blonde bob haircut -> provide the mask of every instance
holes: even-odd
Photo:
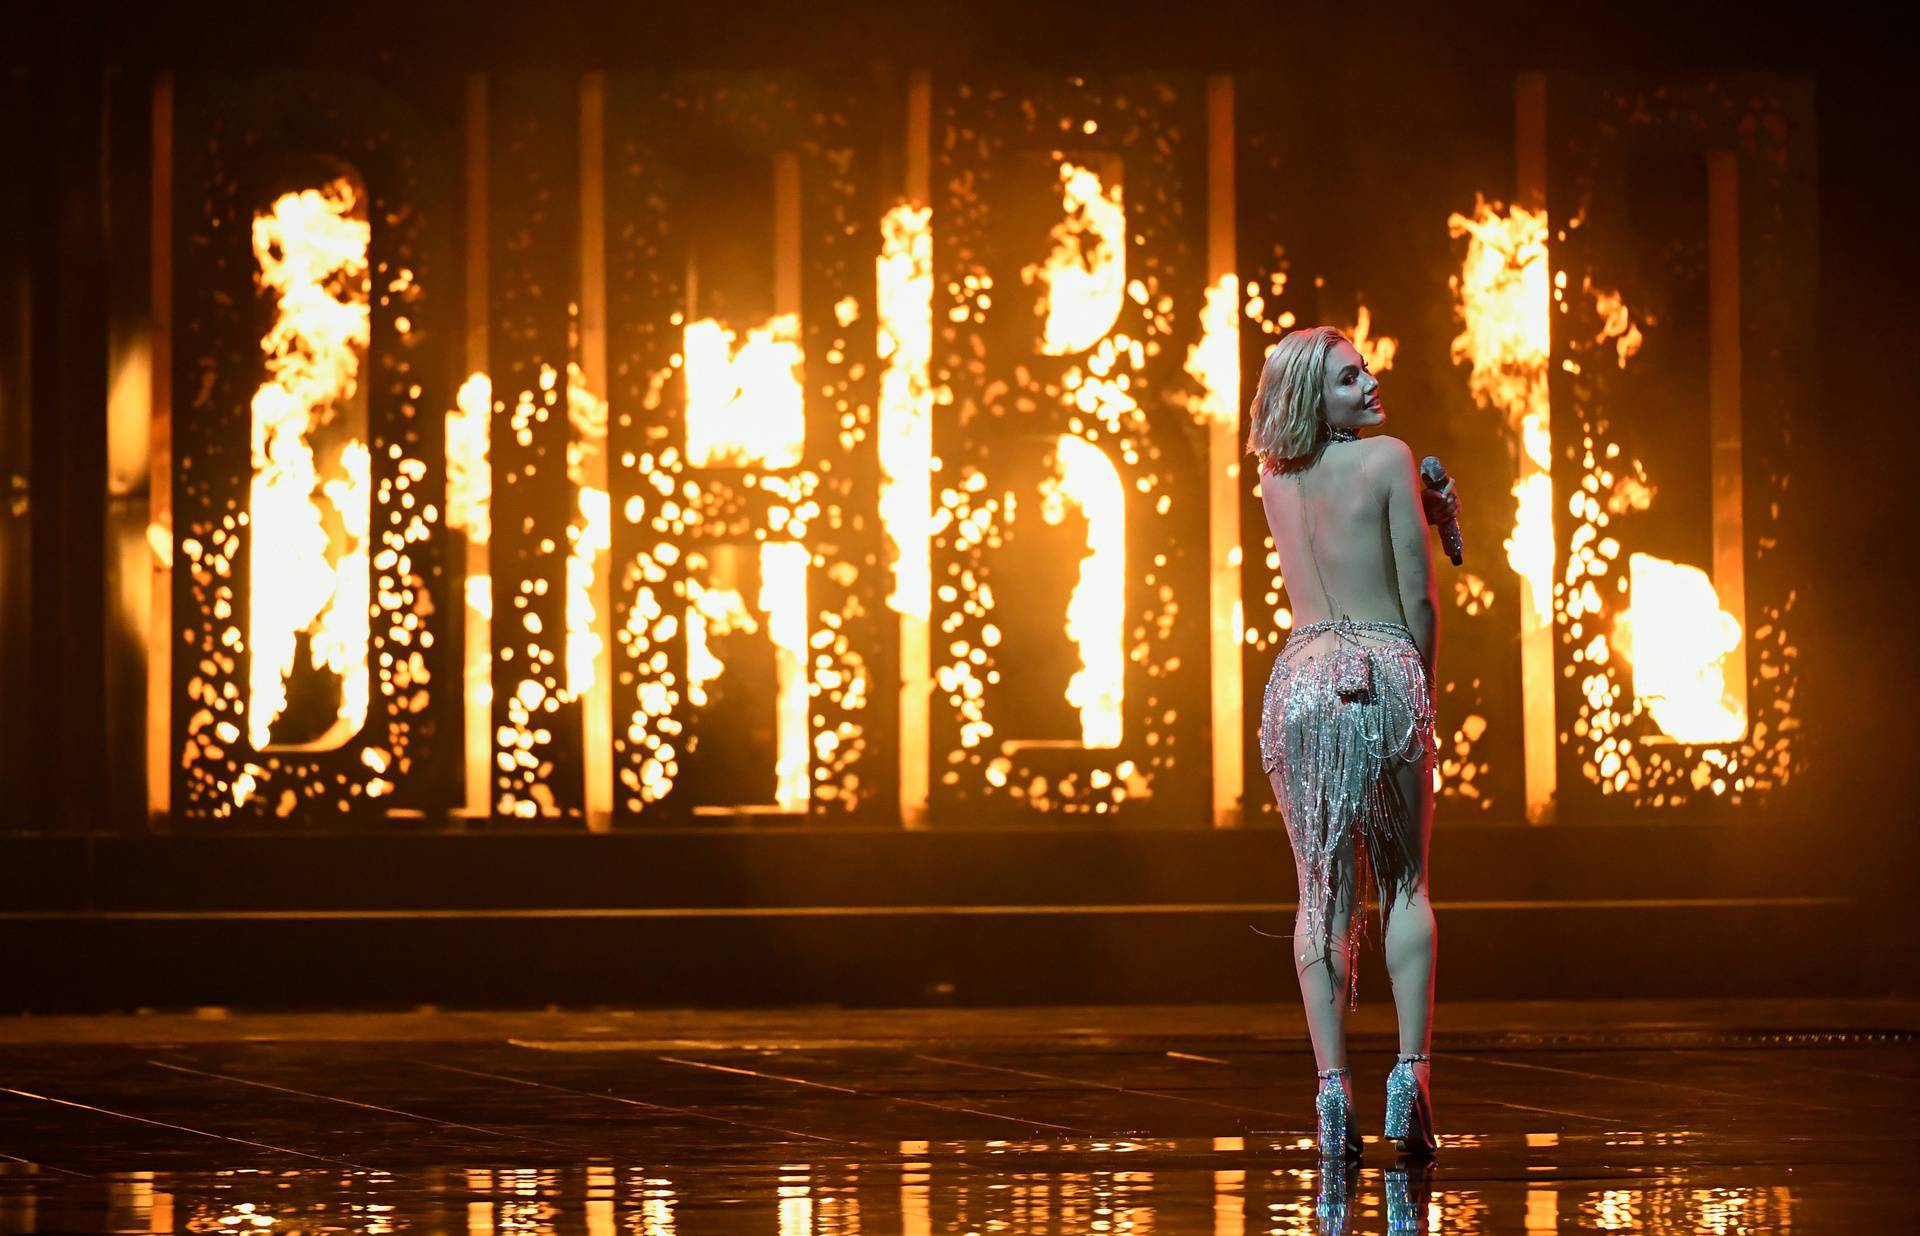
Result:
[[[1267,354],[1250,409],[1251,426],[1246,450],[1258,458],[1264,471],[1278,472],[1304,461],[1317,450],[1325,436],[1323,416],[1323,383],[1328,354],[1337,342],[1351,342],[1335,327],[1320,326],[1296,330],[1284,336]]]

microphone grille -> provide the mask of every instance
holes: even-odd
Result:
[[[1447,479],[1446,469],[1437,456],[1429,455],[1422,460],[1420,467],[1420,472],[1423,479],[1428,485],[1436,487],[1444,485]]]

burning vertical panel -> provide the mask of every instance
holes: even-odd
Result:
[[[1503,186],[1513,164],[1512,136],[1483,118],[1508,112],[1512,85],[1492,78],[1464,81],[1439,67],[1410,66],[1401,91],[1381,92],[1360,78],[1307,85],[1291,74],[1237,76],[1237,241],[1245,408],[1268,350],[1290,330],[1323,323],[1348,331],[1381,377],[1388,433],[1444,460],[1467,498],[1462,520],[1467,562],[1457,570],[1433,547],[1441,612],[1435,809],[1442,828],[1453,818],[1519,822],[1523,801],[1518,590],[1502,559],[1518,448],[1503,416],[1479,409],[1448,348],[1459,327],[1449,320],[1449,275],[1460,270],[1465,242],[1448,234],[1448,215],[1471,208],[1475,187]],[[1262,691],[1295,618],[1258,496],[1256,468],[1248,466],[1238,484],[1243,536],[1245,754],[1249,814],[1276,821],[1277,809],[1254,743]],[[1307,110],[1317,117],[1313,126],[1295,122]],[[1409,93],[1424,100],[1418,109],[1404,106]],[[1374,191],[1391,181],[1392,195]]]
[[[1194,483],[1186,360],[1201,338],[1206,289],[1206,95],[1201,81],[1137,77],[1093,83],[1080,78],[936,86],[933,119],[935,245],[932,384],[936,399],[933,588],[934,719],[932,729],[934,816],[1021,818],[1034,811],[1100,814],[1136,810],[1151,797],[1157,812],[1205,814],[1208,767],[1205,747],[1188,741],[1207,717],[1207,491]]]
[[[435,689],[446,670],[436,616],[445,612],[435,554],[440,518],[442,261],[430,225],[449,197],[433,152],[438,129],[414,104],[342,75],[298,80],[187,80],[180,87],[174,203],[174,461],[172,714],[176,818],[296,817],[439,802],[434,741],[453,699]]]
[[[1515,464],[1513,527],[1503,542],[1507,569],[1518,584],[1520,679],[1526,815],[1535,824],[1546,820],[1554,798],[1556,759],[1552,626],[1556,555],[1553,512],[1551,412],[1547,377],[1551,348],[1551,298],[1547,218],[1543,204],[1504,207],[1479,199],[1470,213],[1455,213],[1447,219],[1448,234],[1464,242],[1460,274],[1449,279],[1461,330],[1451,343],[1452,358],[1465,368],[1474,403],[1498,417],[1506,430]]]
[[[574,385],[569,400],[569,478],[576,490],[576,513],[569,523],[567,626],[568,693],[581,700],[585,804],[589,826],[598,831],[612,827],[612,647],[610,567],[611,521],[608,444],[608,365],[606,313],[605,74],[592,72],[580,81],[580,288],[570,373]]]
[[[1572,672],[1561,685],[1562,796],[1588,813],[1607,802],[1697,811],[1762,795],[1793,776],[1797,653],[1788,634],[1795,607],[1787,438],[1794,408],[1806,395],[1798,369],[1772,341],[1812,333],[1811,104],[1805,89],[1769,80],[1738,89],[1617,89],[1586,80],[1555,78],[1549,95],[1552,199],[1555,286],[1563,328],[1550,378],[1555,409],[1569,409],[1569,450],[1555,458],[1556,534],[1566,549],[1554,616],[1560,653]]]
[[[576,500],[568,472],[570,417],[571,306],[578,279],[578,95],[573,79],[557,74],[513,73],[493,80],[490,103],[489,257],[493,418],[491,428],[491,542],[494,759],[492,813],[517,819],[578,818],[585,807],[579,708],[568,692],[566,659],[568,530]]]
[[[891,563],[892,585],[886,603],[899,614],[899,764],[901,821],[909,829],[926,825],[930,758],[928,727],[931,684],[930,581],[934,398],[929,382],[932,336],[932,208],[927,204],[931,83],[924,73],[910,78],[907,94],[907,172],[904,198],[883,215],[876,278],[877,350],[881,368],[876,440],[880,477],[879,514]]]
[[[1213,750],[1213,820],[1216,827],[1236,826],[1243,820],[1246,777],[1243,743],[1247,712],[1240,640],[1244,617],[1239,578],[1243,552],[1241,510],[1242,400],[1235,149],[1235,94],[1232,78],[1214,77],[1207,81],[1208,163],[1207,283],[1199,341],[1189,348],[1185,369],[1200,387],[1193,409],[1207,431],[1205,476],[1209,498],[1210,738]]]
[[[879,688],[894,672],[877,494],[874,260],[881,247],[873,164],[875,101],[801,78],[629,76],[608,82],[608,315],[612,354],[624,358],[611,375],[616,817],[662,823],[698,813],[762,810],[859,815],[892,809],[894,693]]]
[[[1062,522],[1067,505],[1077,508],[1086,523],[1086,553],[1079,561],[1078,576],[1066,608],[1066,632],[1075,647],[1080,664],[1067,683],[1066,699],[1079,713],[1080,743],[1089,750],[1118,748],[1122,739],[1126,643],[1126,494],[1111,457],[1076,434],[1062,434],[1055,443],[1056,472],[1041,484],[1043,518],[1052,525]]]
[[[280,194],[251,221],[258,282],[272,306],[272,321],[261,343],[267,373],[252,397],[252,477],[248,508],[251,548],[246,638],[250,663],[247,728],[252,749],[335,749],[358,734],[368,709],[368,533],[370,464],[360,381],[370,333],[368,234],[363,187],[344,175],[319,186]],[[326,675],[337,701],[317,723],[286,738],[275,733],[288,713],[289,687],[298,669]],[[304,650],[310,665],[296,664]]]

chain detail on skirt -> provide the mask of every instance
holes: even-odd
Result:
[[[1296,627],[1279,653],[1264,692],[1259,742],[1263,768],[1279,782],[1284,817],[1296,859],[1307,928],[1329,966],[1334,917],[1340,904],[1350,907],[1352,923],[1345,940],[1349,1008],[1357,1002],[1357,952],[1369,884],[1376,884],[1382,901],[1382,927],[1397,894],[1420,884],[1422,855],[1418,828],[1392,774],[1403,765],[1434,753],[1434,708],[1426,671],[1409,629],[1399,624],[1342,618]],[[1332,633],[1331,645],[1317,638]]]

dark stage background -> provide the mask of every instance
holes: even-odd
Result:
[[[989,145],[1043,142],[1013,99],[1110,117],[1070,158],[1123,157],[1129,217],[1189,320],[1208,279],[1207,81],[1232,77],[1239,280],[1288,275],[1268,309],[1351,327],[1360,311],[1401,347],[1383,384],[1396,432],[1459,463],[1471,550],[1498,600],[1472,617],[1442,568],[1442,674],[1461,666],[1441,719],[1489,718],[1476,793],[1449,774],[1433,846],[1443,936],[1440,997],[1914,994],[1914,935],[1904,893],[1920,851],[1906,765],[1914,706],[1911,314],[1914,115],[1878,10],[1843,6],[1777,18],[1726,5],[1685,13],[1504,5],[1467,12],[991,4],[962,6],[336,7],[319,16],[218,5],[181,12],[79,5],[14,26],[1,60],[0,203],[0,465],[12,486],[0,519],[0,953],[11,1009],[597,1003],[963,1003],[1291,998],[1282,945],[1248,929],[1285,930],[1289,856],[1251,757],[1244,816],[1223,823],[1206,741],[1210,690],[1205,507],[1129,524],[1129,555],[1161,554],[1178,613],[1135,603],[1147,650],[1128,682],[1126,756],[1154,795],[1093,813],[1085,786],[1130,782],[1079,748],[1064,670],[1047,662],[990,698],[1041,737],[999,771],[984,757],[934,765],[924,820],[904,818],[894,735],[900,650],[876,578],[810,575],[809,601],[838,609],[879,690],[815,707],[866,726],[867,760],[829,748],[838,796],[779,797],[770,706],[717,693],[708,746],[670,791],[569,799],[594,740],[590,696],[539,728],[562,787],[553,818],[516,819],[494,791],[468,795],[457,698],[407,718],[377,699],[403,811],[332,805],[333,787],[367,774],[356,748],[284,778],[312,808],[224,810],[239,764],[208,773],[178,705],[157,721],[149,690],[184,699],[190,669],[150,687],[148,645],[120,617],[147,577],[145,464],[128,474],[108,414],[122,351],[152,328],[155,81],[172,87],[171,357],[151,357],[173,395],[172,554],[193,511],[216,512],[245,440],[185,408],[245,404],[240,362],[259,337],[218,272],[246,260],[247,176],[304,184],[315,166],[274,163],[274,150],[329,147],[402,208],[374,229],[374,257],[423,272],[408,328],[377,308],[367,413],[405,456],[434,460],[475,329],[466,300],[471,78],[487,74],[491,309],[480,316],[496,392],[539,389],[539,360],[569,356],[580,327],[546,277],[577,252],[578,82],[605,73],[606,209],[647,238],[612,232],[602,311],[613,359],[664,356],[658,322],[695,293],[660,273],[699,257],[701,311],[757,320],[782,309],[778,249],[778,204],[759,183],[727,184],[710,144],[795,152],[804,218],[842,209],[858,230],[797,240],[808,362],[831,351],[839,398],[877,399],[875,344],[832,338],[823,271],[855,282],[877,250],[879,216],[914,172],[905,117],[868,107],[930,80],[933,129],[985,135],[931,150],[935,300],[973,268],[995,271],[1000,316],[935,332],[930,365],[964,404],[992,405],[1060,380],[1004,361],[1027,326],[1015,237],[1047,224],[968,208],[1051,175]],[[1793,646],[1789,773],[1741,795],[1604,793],[1579,772],[1579,686],[1560,678],[1555,809],[1529,824],[1514,578],[1497,550],[1512,521],[1512,460],[1498,413],[1475,406],[1456,358],[1445,215],[1540,184],[1553,229],[1586,206],[1586,227],[1551,243],[1618,287],[1647,331],[1642,355],[1614,367],[1599,311],[1576,285],[1549,376],[1557,446],[1597,407],[1661,482],[1637,547],[1696,564],[1712,557],[1707,435],[1710,334],[1699,146],[1762,150],[1742,167],[1748,636],[1778,603]],[[538,579],[548,629],[564,621],[565,570],[513,521],[568,522],[566,489],[501,492],[494,511],[492,612],[511,612],[515,578]],[[1021,611],[1058,612],[1072,581],[1015,552],[999,565],[1008,656],[1055,637]],[[461,562],[421,550],[435,679],[461,675]],[[870,451],[831,448],[809,409],[809,458],[854,509],[876,483]],[[1205,433],[1143,433],[1136,479],[1205,476]],[[1037,436],[942,425],[935,452],[964,466],[1036,453]],[[603,449],[644,451],[644,374],[601,373],[617,418]],[[817,528],[817,548],[850,562],[884,561],[877,528]],[[1242,500],[1246,624],[1261,625],[1258,511]],[[1178,383],[1192,319],[1140,371],[1147,389]],[[719,80],[777,84],[762,98],[680,105]],[[1243,405],[1266,338],[1253,314],[1239,322]],[[175,581],[172,638],[219,602]],[[563,416],[501,469],[565,453]],[[495,664],[492,728],[513,727],[514,672]],[[1538,83],[1543,165],[1526,167],[1527,81]],[[931,751],[959,750],[965,713],[934,710]],[[1053,557],[1082,534],[1077,515],[1024,544]],[[1241,648],[1252,700],[1279,631]],[[729,490],[727,520],[764,521],[766,496]],[[642,532],[615,520],[611,561],[639,561]],[[934,545],[933,570],[987,561],[948,539]],[[771,682],[775,651],[741,646],[738,663]],[[1578,488],[1580,461],[1556,457],[1555,492]],[[614,776],[645,761],[608,734]],[[979,644],[985,616],[966,613],[953,629]],[[722,812],[729,794],[780,807]],[[835,166],[835,143],[878,154]],[[156,772],[152,726],[172,727]]]

